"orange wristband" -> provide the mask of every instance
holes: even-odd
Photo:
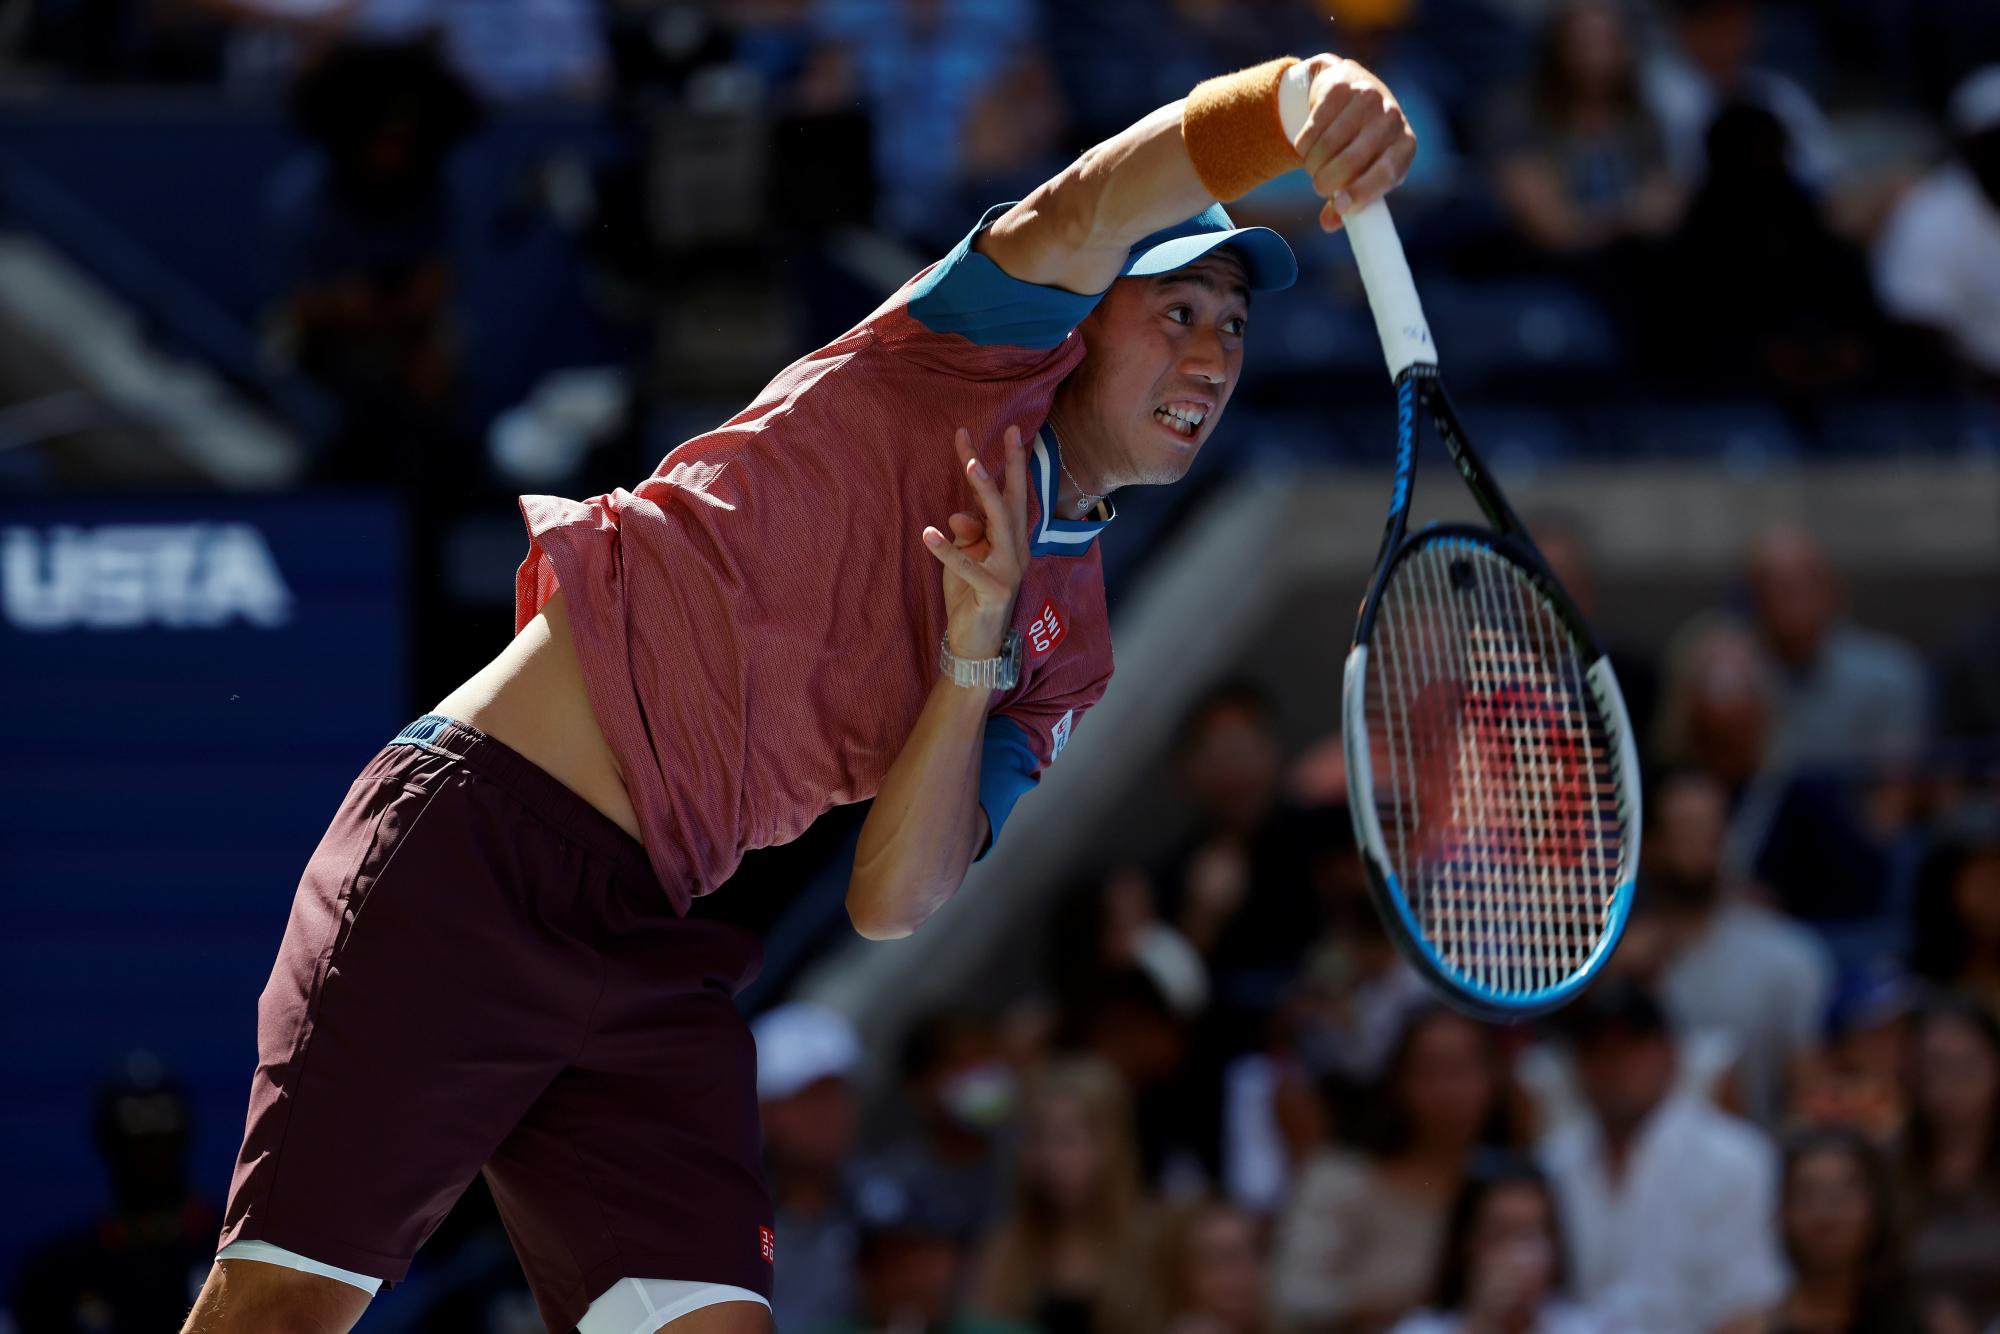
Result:
[[[1302,161],[1284,132],[1279,110],[1278,91],[1283,72],[1298,61],[1289,56],[1199,83],[1185,99],[1182,122],[1183,141],[1201,182],[1218,201],[1227,202],[1240,198],[1264,182],[1300,166]]]

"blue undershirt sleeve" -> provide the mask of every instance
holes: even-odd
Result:
[[[1026,732],[1019,724],[1004,716],[993,715],[985,725],[979,780],[979,800],[989,822],[989,839],[974,860],[981,860],[997,841],[1001,829],[1019,798],[1036,784],[1039,762]]]
[[[972,246],[983,229],[1014,205],[1005,202],[988,210],[977,225],[946,257],[913,284],[906,304],[910,315],[935,333],[958,334],[981,346],[1016,346],[1043,350],[1056,348],[1096,305],[1103,294],[1085,295],[1017,279]]]

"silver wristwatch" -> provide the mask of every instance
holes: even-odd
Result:
[[[1005,690],[1012,689],[1018,681],[1023,638],[1019,631],[1009,630],[999,655],[982,659],[962,658],[952,653],[948,635],[941,640],[938,660],[939,670],[957,686]]]

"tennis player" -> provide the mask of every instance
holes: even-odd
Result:
[[[1211,81],[1088,152],[1023,202],[991,210],[961,244],[842,337],[787,368],[737,417],[675,449],[640,486],[584,501],[523,497],[531,548],[518,576],[517,635],[498,658],[382,750],[354,784],[305,871],[258,1017],[259,1062],[216,1264],[187,1324],[197,1333],[347,1330],[483,1169],[548,1328],[595,1334],[766,1330],[775,1245],[758,1144],[754,1045],[731,1000],[760,965],[759,939],[700,910],[748,849],[792,839],[831,806],[872,797],[846,901],[856,929],[874,939],[908,935],[948,898],[1103,690],[1112,668],[1097,544],[1119,487],[1178,480],[1219,421],[1239,375],[1252,293],[1294,281],[1292,252],[1271,230],[1234,228],[1218,203],[1303,164],[1327,202],[1323,227],[1402,180],[1415,144],[1393,96],[1355,63],[1313,57],[1309,123],[1294,144],[1280,130],[1276,87],[1289,59]]]

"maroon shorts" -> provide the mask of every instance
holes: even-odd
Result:
[[[758,937],[736,925],[675,915],[638,842],[524,757],[477,731],[433,715],[408,727],[359,776],[303,874],[277,961],[258,1007],[258,1064],[221,1244],[253,1239],[393,1283],[466,1186],[483,1169],[545,1320],[566,1331],[605,1289],[624,1276],[731,1284],[769,1295],[771,1205],[760,1158],[753,1038],[731,999],[761,964]]]

